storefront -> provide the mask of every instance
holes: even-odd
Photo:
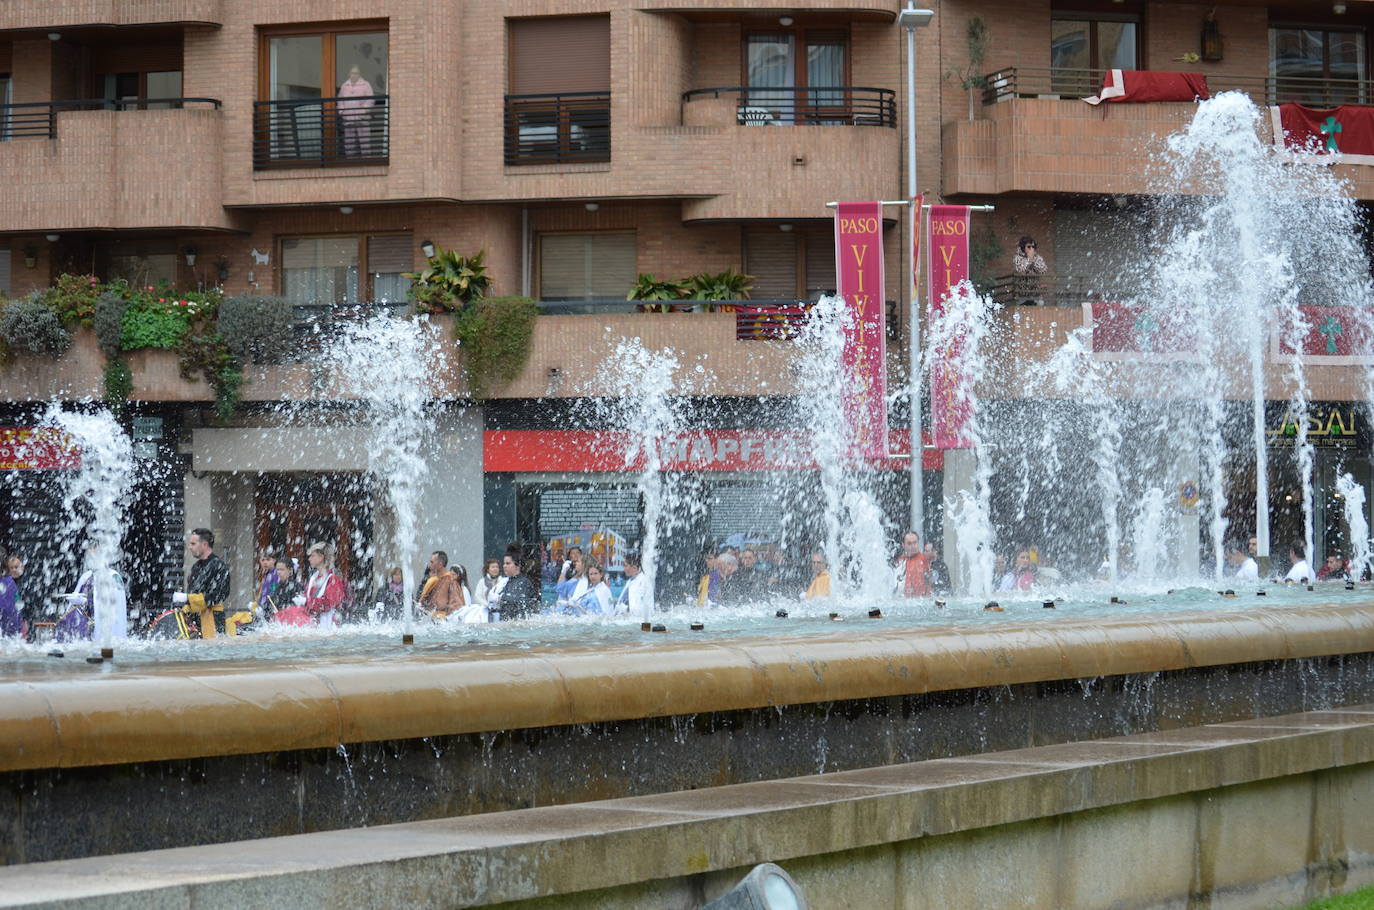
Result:
[[[654,488],[649,508],[658,508],[661,535],[656,576],[662,596],[684,595],[696,583],[702,550],[708,547],[749,546],[768,551],[779,560],[793,560],[824,541],[824,494],[808,431],[792,429],[690,429],[659,440],[652,451],[632,456],[633,439],[621,430],[497,429],[484,433],[486,554],[499,555],[511,541],[539,541],[549,563],[573,541],[586,548],[599,546],[611,572],[619,570],[616,548],[639,547],[644,531],[647,485]],[[843,468],[848,480],[868,484],[893,529],[905,527],[909,490],[906,432],[893,431],[893,458],[868,468]],[[924,454],[928,497],[940,488],[941,453],[930,449]]]

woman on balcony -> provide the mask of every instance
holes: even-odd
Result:
[[[1035,240],[1029,236],[1022,236],[1018,242],[1018,250],[1013,260],[1015,299],[1025,305],[1043,305],[1043,289],[1038,278],[1047,272],[1047,266],[1043,257],[1039,256]]]
[[[346,157],[370,157],[370,109],[375,103],[373,86],[362,76],[359,66],[355,65],[349,71],[347,80],[340,85],[337,105],[341,122],[343,152]]]

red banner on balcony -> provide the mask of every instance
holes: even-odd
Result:
[[[1315,109],[1296,104],[1285,104],[1270,107],[1273,143],[1288,151],[1330,163],[1374,165],[1374,108],[1358,105],[1344,105],[1329,109]]]
[[[1300,306],[1299,310],[1305,326],[1305,332],[1296,345],[1286,335],[1281,326],[1274,329],[1271,353],[1278,358],[1290,359],[1300,355],[1305,362],[1330,365],[1374,365],[1374,310],[1364,307],[1340,306]]]
[[[1197,359],[1195,327],[1161,317],[1160,312],[1139,304],[1098,301],[1084,304],[1084,324],[1091,332],[1091,350],[1097,360],[1128,360],[1146,362],[1192,361]]]
[[[970,258],[969,251],[970,211],[968,206],[931,205],[926,228],[928,257],[928,296],[932,320],[943,315],[945,301],[953,287],[969,278]],[[962,334],[955,334],[944,350],[938,352],[931,365],[931,425],[934,444],[938,449],[959,449],[972,447],[965,430],[971,414],[971,404],[960,380],[963,339]]]
[[[49,470],[74,469],[80,467],[80,453],[69,436],[60,430],[46,427],[11,427],[0,427],[0,470]]]
[[[836,269],[839,294],[847,303],[851,318],[846,321],[842,354],[845,383],[842,393],[842,409],[850,438],[852,456],[873,460],[887,459],[888,451],[885,375],[884,272],[881,204],[877,202],[843,202],[838,204],[835,217]]]

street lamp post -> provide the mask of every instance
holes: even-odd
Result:
[[[910,271],[909,298],[909,324],[910,332],[909,355],[910,433],[910,528],[924,538],[923,446],[920,326],[920,309],[917,276],[918,265],[913,256]],[[911,200],[907,246],[909,255],[914,254],[916,237],[921,224],[922,210],[914,201],[919,192],[916,145],[915,38],[917,29],[929,25],[935,11],[909,6],[900,11],[897,19],[898,25],[906,30],[907,70],[907,198]]]

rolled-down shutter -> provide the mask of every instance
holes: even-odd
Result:
[[[508,20],[509,60],[508,84],[510,94],[547,94],[610,91],[610,15],[556,16]]]
[[[797,295],[798,239],[793,233],[772,229],[746,232],[746,259],[743,270],[753,277],[753,286],[750,294],[753,299],[794,299]]]
[[[413,255],[412,251],[413,241],[411,234],[369,236],[368,241],[368,270],[374,274],[393,274],[413,271]]]
[[[809,299],[816,299],[825,294],[835,294],[837,287],[835,268],[835,248],[833,231],[822,229],[808,231],[805,235],[806,263],[805,267],[806,281],[806,294]]]
[[[636,280],[636,243],[634,233],[594,233],[588,234],[544,235],[540,238],[540,297],[545,300],[601,300],[624,299]]]

